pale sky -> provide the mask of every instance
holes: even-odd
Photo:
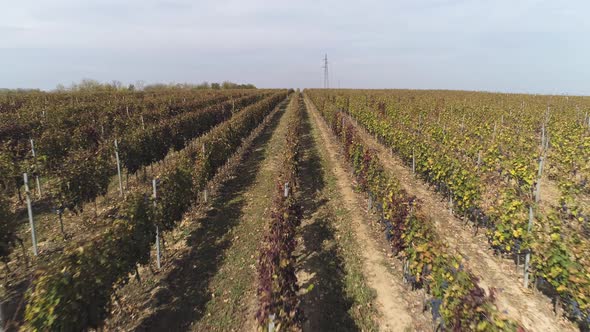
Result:
[[[230,81],[255,84],[259,87],[321,87],[323,81],[322,58],[327,52],[330,64],[332,87],[355,88],[386,88],[455,89],[542,93],[590,94],[590,1],[479,0],[337,1],[264,1],[228,0],[206,1],[170,0],[0,0],[0,87],[53,89],[59,82],[67,85],[85,78],[107,81],[118,80],[126,84],[141,80],[149,83]]]

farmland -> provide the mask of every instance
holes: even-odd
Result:
[[[270,89],[161,89],[150,91],[17,92],[0,94],[0,257],[2,261],[0,296],[1,323],[6,330],[65,331],[95,330],[292,331],[435,331],[588,331],[590,319],[590,98],[582,97],[430,90]]]

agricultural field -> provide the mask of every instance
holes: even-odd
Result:
[[[0,94],[0,318],[0,327],[7,331],[586,331],[590,330],[590,97],[580,97],[431,90],[269,89],[161,89],[150,91],[13,92]]]

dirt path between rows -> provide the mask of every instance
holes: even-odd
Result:
[[[385,255],[377,246],[375,240],[372,236],[370,227],[364,220],[358,208],[358,202],[350,180],[345,170],[338,162],[337,153],[339,149],[330,133],[329,129],[307,98],[305,98],[305,104],[312,120],[312,125],[320,131],[321,145],[325,146],[328,158],[333,166],[332,172],[336,175],[337,184],[343,200],[340,204],[350,211],[353,227],[360,246],[360,251],[364,260],[363,264],[364,272],[369,284],[376,292],[376,302],[380,315],[380,330],[387,331],[404,331],[413,325],[412,314],[403,300],[404,289],[394,281],[402,278],[392,275],[387,267],[387,259]]]
[[[304,331],[377,331],[374,292],[368,285],[363,273],[361,256],[356,239],[353,234],[350,216],[340,208],[339,204],[342,200],[334,176],[331,171],[332,167],[326,159],[325,147],[320,145],[321,139],[317,130],[312,127],[308,112],[303,112],[301,141],[302,155],[300,163],[300,191],[298,199],[304,211],[298,231],[297,241],[298,245],[295,254],[297,258],[297,278],[300,289],[301,306],[305,317],[302,327]],[[300,105],[304,109],[303,98]]]
[[[465,258],[465,264],[480,280],[480,285],[488,291],[492,288],[496,289],[497,303],[499,309],[506,312],[511,317],[521,322],[528,329],[532,331],[577,331],[572,323],[561,317],[555,316],[550,300],[544,295],[522,287],[522,268],[516,272],[516,267],[511,261],[503,260],[494,254],[487,246],[488,241],[483,232],[474,237],[474,231],[461,220],[450,213],[446,200],[424,182],[413,175],[411,169],[405,166],[399,158],[392,156],[391,151],[382,145],[360,125],[356,124],[358,130],[370,147],[378,151],[381,161],[387,170],[391,171],[397,178],[404,189],[417,197],[421,201],[423,210],[428,212],[434,221],[438,233],[451,249]]]

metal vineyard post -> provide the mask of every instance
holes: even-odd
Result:
[[[33,218],[32,208],[31,201],[31,197],[28,183],[28,179],[27,172],[23,174],[25,190],[27,206],[29,220],[31,228],[31,232],[32,240],[34,255],[36,256],[38,255],[38,251],[36,237],[35,226]]]
[[[159,231],[159,227],[156,223],[156,241],[157,261],[157,268],[160,269],[161,267],[161,261],[160,240]],[[152,182],[153,190],[154,207],[157,207],[157,200],[156,202],[157,196],[157,180],[153,178]]]
[[[114,143],[115,147],[115,152],[117,167],[118,176],[119,184],[119,188],[120,196],[124,196],[122,183],[121,170],[120,160],[118,150],[118,143],[116,139],[115,139]]]

